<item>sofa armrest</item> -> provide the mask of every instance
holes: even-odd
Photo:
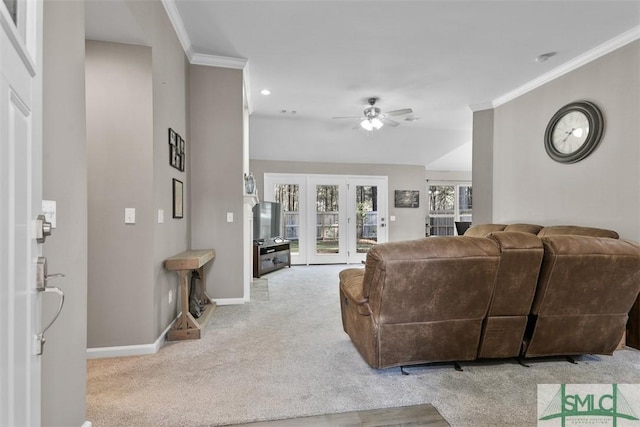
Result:
[[[340,288],[342,292],[347,299],[346,304],[355,304],[358,308],[358,312],[363,315],[371,315],[371,311],[368,302],[368,298],[365,297],[363,293],[365,269],[352,268],[341,271],[339,275],[340,279]]]

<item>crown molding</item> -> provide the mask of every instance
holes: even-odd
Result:
[[[493,102],[484,102],[482,103],[470,104],[469,107],[472,111],[473,112],[481,111],[490,109],[494,108],[494,106]]]
[[[191,42],[183,23],[174,0],[161,0],[169,19],[173,26],[177,36],[188,59],[191,63],[194,54]]]
[[[469,108],[474,112],[498,107],[531,91],[576,69],[582,66],[618,49],[636,40],[640,39],[640,25],[633,28],[610,40],[563,64],[555,68],[533,80],[491,101],[487,102],[469,105]]]
[[[244,58],[228,57],[224,56],[210,55],[194,53],[190,61],[192,64],[209,66],[225,68],[240,69],[244,69],[248,62],[248,60]]]

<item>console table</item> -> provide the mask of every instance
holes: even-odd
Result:
[[[202,335],[202,330],[214,312],[216,305],[206,294],[206,284],[204,266],[213,259],[215,258],[215,251],[211,249],[193,250],[186,251],[165,260],[164,265],[165,269],[177,272],[179,276],[182,312],[171,329],[168,332],[167,336],[168,340],[200,339]],[[199,298],[205,302],[206,307],[202,315],[197,319],[192,316],[189,310],[189,280],[194,269],[199,273],[200,281],[199,286],[196,286],[196,292]]]

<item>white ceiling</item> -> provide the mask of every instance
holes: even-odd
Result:
[[[284,1],[260,0],[164,0],[170,9],[175,6],[183,25],[193,53],[247,59],[252,114],[250,155],[252,159],[420,164],[431,170],[471,170],[471,148],[472,106],[489,105],[541,78],[593,54],[593,50],[611,41],[636,37],[640,23],[640,1],[587,0],[507,1],[485,0],[459,1],[310,0]],[[143,43],[144,35],[137,32],[123,2],[93,0],[87,3],[87,37],[97,39]],[[399,116],[400,127],[386,127],[372,133],[352,129],[357,120],[334,120],[332,116],[360,116],[367,98],[380,97],[379,105],[383,111],[411,107],[417,120],[409,122]],[[543,64],[534,61],[538,55],[554,51],[558,54]],[[265,87],[273,93],[264,97],[259,91]]]

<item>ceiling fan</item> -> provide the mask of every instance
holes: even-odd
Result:
[[[368,104],[364,109],[362,117],[331,117],[334,119],[357,119],[362,121],[358,125],[368,131],[377,130],[383,127],[385,124],[394,127],[398,126],[400,123],[387,117],[410,114],[414,111],[410,108],[401,109],[384,112],[374,104],[380,99],[373,97],[367,100]],[[357,124],[354,128],[358,128]]]

